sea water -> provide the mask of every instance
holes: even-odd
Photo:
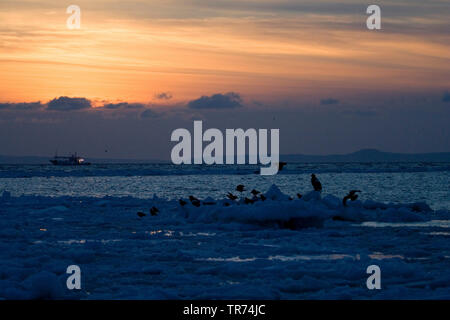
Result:
[[[294,196],[298,193],[303,193],[311,190],[310,179],[311,172],[317,174],[323,186],[323,193],[344,196],[351,189],[361,190],[361,199],[371,199],[377,201],[399,203],[425,201],[434,209],[446,208],[450,210],[450,163],[329,163],[313,164],[291,163],[275,176],[259,176],[258,167],[245,165],[239,166],[178,165],[164,164],[108,164],[77,167],[57,167],[49,165],[0,165],[0,191],[7,190],[14,195],[73,196],[91,196],[95,197],[112,196],[130,196],[140,198],[149,198],[155,194],[161,198],[176,199],[193,195],[200,198],[210,197],[215,198],[223,197],[228,191],[234,192],[235,186],[240,184],[263,191],[275,183],[284,193]]]

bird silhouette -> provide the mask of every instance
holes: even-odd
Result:
[[[188,203],[182,199],[181,200],[180,198],[179,203],[181,206],[184,206]]]
[[[299,193],[297,193],[297,196],[300,200],[302,197],[303,196]]]
[[[261,193],[260,198],[263,202],[264,201],[266,200],[266,197],[262,194]]]
[[[137,215],[141,218],[145,216],[146,216],[146,214],[142,212],[137,212]]]
[[[247,198],[248,197],[245,197],[244,202],[246,204],[252,204],[256,201],[255,200]]]
[[[245,189],[244,185],[241,184],[236,187],[236,191],[241,192],[245,191]]]
[[[195,197],[191,195],[190,194],[189,199],[191,202],[195,207],[199,207],[201,205],[200,200]]]
[[[238,197],[234,195],[230,192],[228,192],[227,197],[228,198],[231,200],[233,200],[233,201],[237,199]]]
[[[259,191],[254,189],[251,191],[251,195],[252,193],[255,197],[262,192]]]
[[[154,207],[150,208],[150,212],[151,216],[155,216],[159,213],[159,209],[157,209],[157,208],[153,206]]]
[[[200,201],[197,201],[195,200],[190,202],[192,202],[192,206],[193,205],[196,207],[200,207],[201,204]]]
[[[347,207],[347,201],[349,200],[353,201],[357,200],[358,196],[357,192],[362,192],[359,190],[351,190],[343,199],[343,206]]]
[[[191,202],[194,201],[199,201],[199,199],[191,195],[190,194],[189,199]]]
[[[316,174],[312,174],[311,177],[311,183],[315,191],[320,191],[318,192],[322,191],[322,186],[320,182],[316,176],[314,175]]]

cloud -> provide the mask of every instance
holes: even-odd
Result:
[[[325,98],[327,99],[322,99],[320,102],[321,105],[329,105],[338,104],[341,102],[337,99],[331,98]]]
[[[450,103],[450,92],[448,91],[446,92],[445,92],[442,98],[442,102],[449,103]]]
[[[91,101],[85,98],[72,98],[64,96],[56,99],[56,98],[52,100],[47,104],[47,109],[49,110],[62,111],[71,111],[76,110],[87,109],[91,108]]]
[[[119,103],[111,103],[103,105],[103,108],[110,109],[140,109],[145,107],[145,105],[141,103],[134,103],[123,102]]]
[[[190,101],[187,106],[192,109],[229,109],[242,107],[242,99],[238,93],[231,92],[224,94],[215,94],[211,96],[203,96],[198,99]]]
[[[162,92],[160,93],[155,95],[155,98],[161,100],[169,100],[173,97],[171,93],[169,92]]]
[[[144,119],[145,118],[154,118],[159,117],[159,114],[154,111],[150,109],[147,109],[141,113],[140,116],[140,117]]]
[[[26,103],[28,102],[23,102],[21,103],[0,103],[0,110],[34,110],[42,108],[44,106],[40,103],[42,102],[34,102]]]

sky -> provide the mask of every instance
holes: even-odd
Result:
[[[192,129],[194,120],[204,120],[204,128],[280,128],[280,153],[324,154],[352,152],[364,148],[376,148],[384,151],[413,153],[450,151],[450,1],[395,0],[367,2],[356,0],[304,0],[207,0],[97,1],[1,0],[0,6],[0,155],[52,155],[57,148],[60,153],[77,151],[85,156],[131,159],[169,159],[172,146],[170,133],[177,128]],[[378,4],[381,9],[381,30],[368,30],[366,26],[368,4]],[[68,29],[66,8],[74,3],[81,8],[81,29]]]

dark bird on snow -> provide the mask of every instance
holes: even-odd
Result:
[[[343,206],[347,206],[347,201],[349,200],[353,201],[357,200],[358,196],[357,192],[362,192],[359,190],[351,190],[343,199]]]
[[[230,200],[234,200],[233,201],[237,199],[238,197],[229,192],[228,192],[227,196]]]
[[[285,165],[286,167],[287,163],[288,162],[279,162],[278,167],[280,172],[281,171],[282,171]]]
[[[333,216],[332,219],[334,221],[342,221],[351,222],[355,222],[355,220],[348,218],[340,216]]]
[[[299,199],[303,198],[301,197],[303,196],[299,193],[297,193],[298,200]]]
[[[312,174],[311,177],[311,183],[315,191],[320,191],[318,192],[322,191],[322,186],[320,182],[316,176],[314,175],[316,174]]]
[[[255,200],[247,198],[248,197],[245,197],[244,202],[246,204],[252,204],[256,201]]]
[[[241,184],[236,187],[236,191],[241,192],[245,191],[245,189],[244,185]]]
[[[191,195],[190,194],[189,199],[191,202],[194,201],[198,201],[200,200],[195,197]]]
[[[262,194],[261,193],[260,197],[262,201],[265,201],[266,199],[266,197]]]
[[[146,214],[142,212],[137,212],[137,215],[141,218],[145,216],[146,216]]]
[[[157,210],[157,208],[153,206],[150,210],[151,216],[155,216],[160,212],[158,208]]]
[[[195,207],[199,207],[201,205],[200,200],[195,197],[191,195],[190,197],[189,195],[189,199],[191,202]]]
[[[181,200],[180,198],[179,203],[181,206],[184,206],[188,203],[182,199]]]
[[[192,204],[196,207],[200,207],[201,204],[200,201],[192,201]]]
[[[256,196],[261,193],[261,192],[254,189],[251,191],[251,195],[252,193],[255,197]]]

